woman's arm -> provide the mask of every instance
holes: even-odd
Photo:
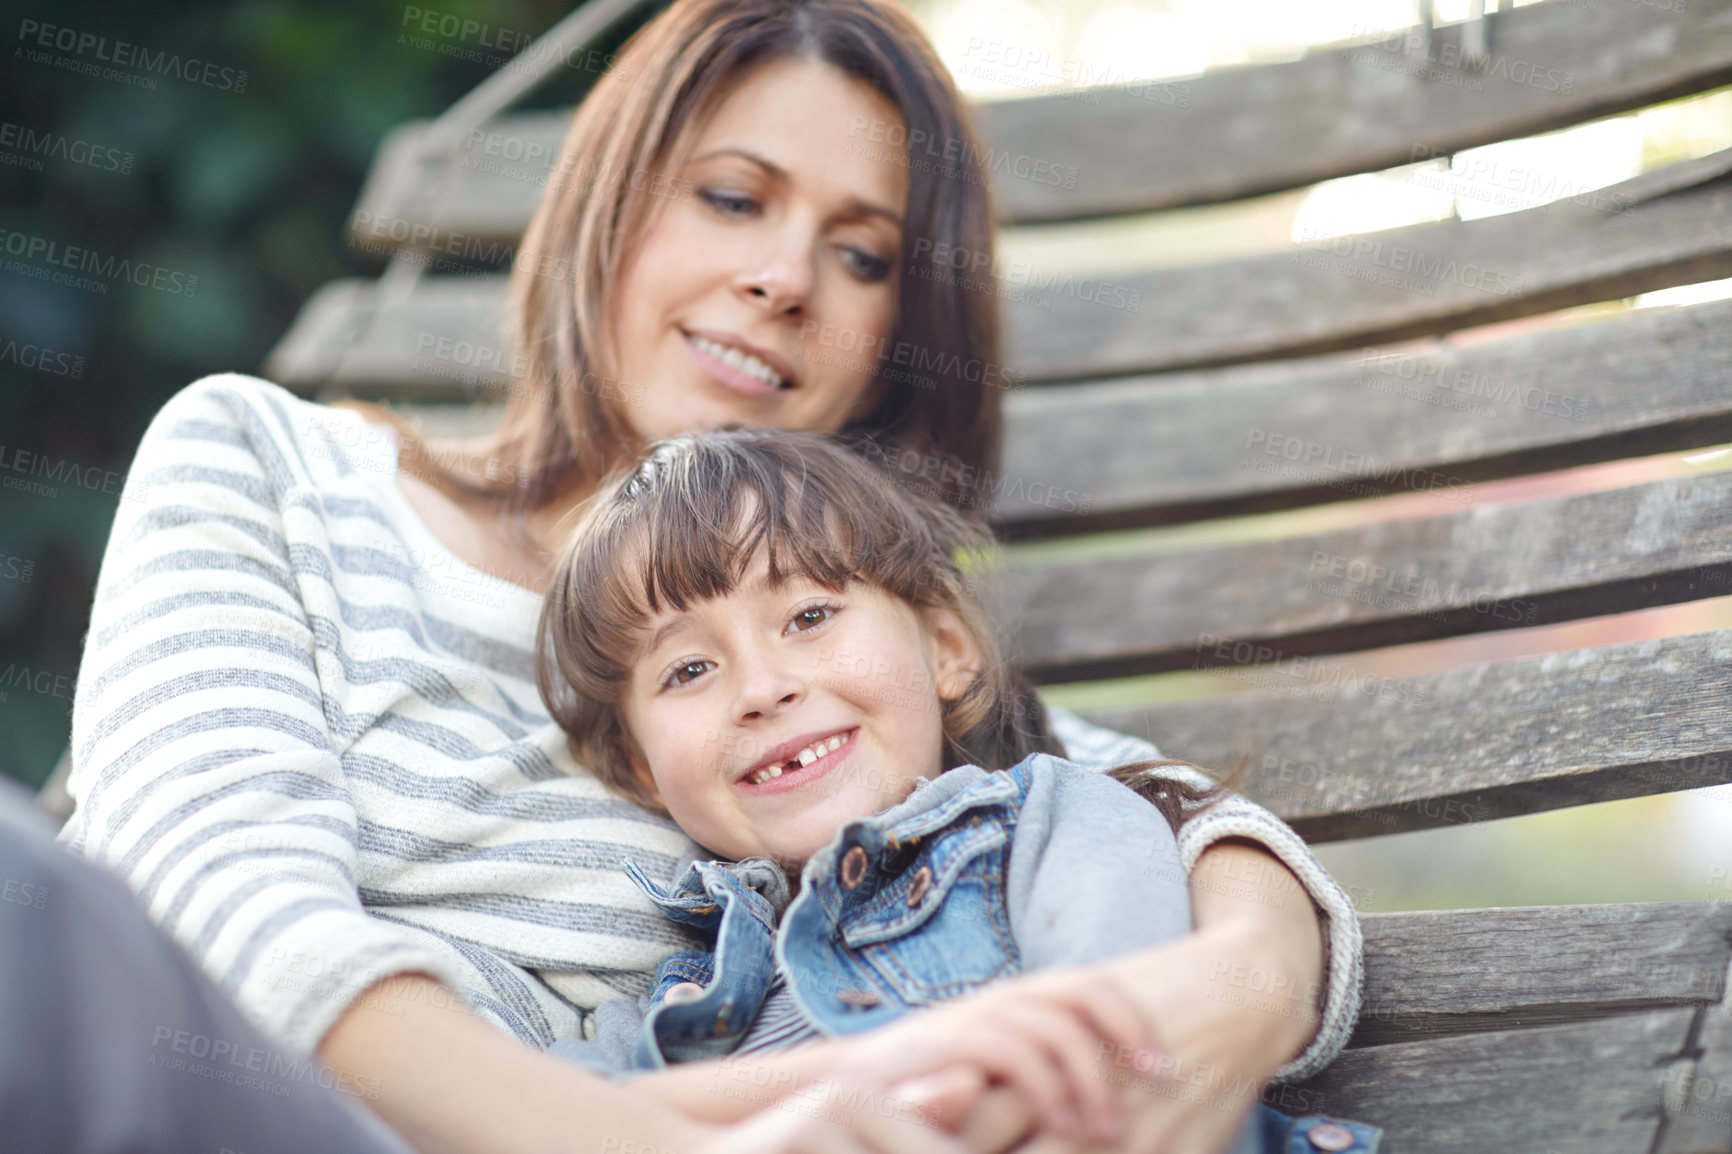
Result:
[[[763,1093],[744,1107],[713,1083],[714,1064],[696,1064],[690,1072],[668,1072],[670,1091],[648,1093],[650,1079],[620,1084],[530,1048],[468,1014],[437,1008],[446,1000],[438,984],[425,975],[409,975],[373,988],[347,1011],[326,1036],[319,1056],[336,1071],[380,1088],[372,1107],[423,1154],[616,1154],[769,1154],[822,1151],[828,1154],[964,1154],[1002,1149],[1011,1135],[966,1147],[942,1127],[930,1125],[918,1106],[900,1101],[882,1080],[863,1075],[838,1093],[801,1094],[822,1071],[794,1050],[787,1084]]]
[[[706,1129],[626,1085],[610,1082],[582,1068],[530,1048],[473,1015],[452,1010],[450,995],[430,976],[411,973],[374,986],[346,1011],[325,1037],[318,1054],[329,1067],[379,1090],[369,1105],[423,1154],[528,1154],[634,1149],[683,1152],[696,1148],[707,1135]]]
[[[1350,899],[1291,828],[1263,807],[1232,793],[1184,823],[1177,836],[1181,861],[1186,867],[1197,928],[1212,928],[1223,916],[1259,925],[1263,942],[1279,941],[1279,951],[1288,960],[1308,955],[1319,937],[1323,970],[1312,987],[1319,996],[1319,1012],[1308,1047],[1272,1074],[1279,1081],[1299,1081],[1322,1070],[1343,1048],[1358,1016],[1363,979],[1363,943],[1357,914]],[[1049,723],[1071,759],[1096,770],[1160,757],[1149,742],[1092,724],[1063,709],[1048,706]],[[1150,771],[1201,789],[1214,784],[1201,775],[1176,766]],[[1239,847],[1234,853],[1217,855],[1213,847],[1229,842]],[[1271,959],[1247,956],[1238,962],[1267,967]],[[1286,887],[1300,885],[1303,898]]]

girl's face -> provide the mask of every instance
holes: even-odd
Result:
[[[762,559],[734,592],[679,612],[665,610],[649,623],[648,643],[634,664],[624,703],[624,719],[645,756],[647,776],[670,815],[701,845],[732,859],[761,855],[796,868],[832,838],[844,821],[881,811],[908,796],[918,776],[936,776],[942,769],[943,738],[939,699],[960,696],[980,664],[979,651],[953,613],[918,609],[881,590],[856,582],[839,595],[799,576],[771,590]]]
[[[899,263],[908,180],[904,150],[883,145],[889,126],[901,127],[899,112],[873,90],[824,63],[788,58],[759,68],[740,83],[699,131],[684,169],[645,187],[653,203],[645,233],[624,260],[609,316],[613,366],[631,400],[621,406],[628,426],[646,440],[733,422],[832,433],[877,402],[872,375],[897,318]]]

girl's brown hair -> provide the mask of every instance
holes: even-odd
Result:
[[[491,442],[460,460],[433,454],[411,426],[380,406],[339,401],[399,430],[403,467],[454,497],[482,498],[521,515],[589,490],[610,470],[642,451],[617,407],[622,388],[603,361],[604,311],[613,297],[623,260],[650,221],[656,198],[682,194],[677,176],[698,128],[749,72],[780,59],[822,61],[875,90],[900,112],[897,157],[904,141],[921,141],[921,156],[909,158],[897,324],[884,349],[905,350],[921,372],[889,373],[874,365],[879,402],[868,416],[841,431],[863,447],[948,459],[941,497],[962,507],[978,503],[959,479],[993,471],[1001,434],[999,321],[988,261],[979,277],[920,277],[915,248],[990,255],[994,238],[985,151],[949,74],[907,11],[883,0],[679,0],[638,31],[577,110],[553,175],[516,258],[511,287],[519,372]],[[876,133],[862,132],[861,147],[884,147]]]
[[[675,611],[733,591],[748,568],[762,560],[773,587],[798,575],[840,593],[851,581],[871,585],[916,607],[952,611],[980,650],[982,668],[959,698],[941,702],[946,770],[964,764],[1005,769],[1034,752],[1064,754],[1031,687],[1004,663],[978,593],[993,540],[977,519],[903,488],[825,435],[778,430],[734,429],[666,439],[643,462],[614,474],[592,498],[556,568],[538,627],[535,674],[543,702],[567,735],[574,757],[617,792],[652,809],[661,809],[639,775],[643,757],[625,722],[622,704],[631,670],[652,619],[664,606]],[[1113,774],[1156,804],[1174,827],[1220,794],[1166,781],[1151,789],[1139,771],[1164,762],[1122,767]]]

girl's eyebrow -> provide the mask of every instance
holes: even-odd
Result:
[[[728,146],[715,149],[693,158],[690,164],[725,155],[737,156],[764,169],[777,180],[785,182],[789,176],[785,169],[759,154],[742,148]],[[845,215],[857,217],[881,217],[900,229],[904,226],[902,216],[888,207],[856,197],[850,197],[845,203]]]
[[[644,654],[651,653],[670,635],[676,632],[686,624],[686,615],[682,612],[666,622],[655,631],[640,651]]]

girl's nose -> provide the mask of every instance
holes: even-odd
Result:
[[[743,669],[736,715],[742,720],[754,720],[773,715],[803,699],[806,682],[793,671],[775,662],[758,661]]]

